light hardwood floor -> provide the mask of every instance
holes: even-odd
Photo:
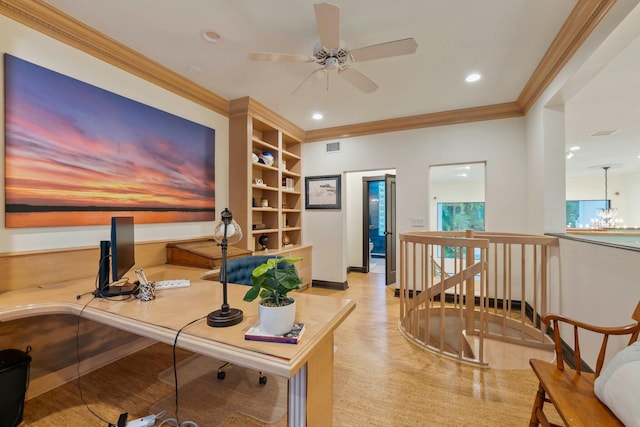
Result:
[[[408,342],[398,331],[399,301],[393,296],[395,286],[384,287],[384,274],[354,274],[348,276],[349,289],[343,294],[357,301],[356,310],[336,332],[334,426],[527,426],[538,381],[529,368],[510,370],[478,368],[452,361],[432,354]],[[312,288],[311,292],[330,295],[335,293]]]
[[[479,368],[459,363],[431,354],[405,340],[398,331],[398,299],[394,297],[394,286],[384,287],[384,275],[353,273],[348,276],[349,290],[337,291],[313,288],[304,292],[350,298],[356,301],[358,307],[335,332],[334,408],[333,427],[381,426],[526,426],[537,387],[535,376],[529,368],[515,369]],[[117,404],[126,404],[130,417],[147,415],[152,403],[172,392],[171,387],[157,380],[157,373],[172,365],[170,346],[157,345],[151,347],[145,357],[150,358],[148,366],[127,366],[124,360],[90,374],[82,379],[84,394],[102,393],[102,403],[94,408],[114,422],[118,416]],[[75,384],[71,383],[26,402],[24,426],[105,426],[81,404]],[[221,426],[265,426],[240,414],[232,414]],[[179,359],[189,356],[189,352],[179,351]],[[287,426],[284,419],[275,426]]]

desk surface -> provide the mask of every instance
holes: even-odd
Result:
[[[222,286],[217,282],[201,279],[202,269],[169,265],[145,268],[145,272],[150,281],[189,278],[192,285],[184,288],[157,290],[155,300],[143,302],[133,298],[122,301],[117,297],[111,300],[95,298],[88,294],[77,300],[77,295],[92,291],[95,287],[93,279],[74,280],[54,285],[24,289],[0,294],[0,321],[57,313],[80,314],[86,318],[172,345],[178,331],[184,327],[178,338],[177,346],[205,355],[276,375],[291,378],[306,361],[316,345],[335,330],[355,307],[353,300],[299,293],[292,294],[297,302],[297,322],[305,322],[306,328],[302,340],[297,345],[250,341],[244,340],[244,333],[259,320],[257,302],[248,303],[242,300],[247,287],[238,285],[229,285],[228,300],[231,307],[241,309],[245,316],[240,324],[223,328],[208,327],[205,317],[211,312],[220,308],[222,301]],[[201,319],[190,326],[184,326],[197,319]]]

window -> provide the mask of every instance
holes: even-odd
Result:
[[[485,231],[485,202],[459,202],[457,203],[437,203],[438,223],[438,231],[462,231],[466,230]],[[443,249],[445,258],[457,258],[454,247],[447,246]],[[478,249],[474,254],[474,259],[479,260],[480,252]],[[438,250],[437,256],[440,257],[440,251]],[[465,256],[464,251],[462,256]]]
[[[466,230],[485,231],[485,202],[459,202],[457,203],[437,203],[438,227],[438,231],[462,231]]]
[[[582,228],[591,226],[591,220],[597,217],[596,210],[602,208],[606,209],[609,208],[609,201],[603,200],[568,200],[566,203],[566,220],[567,228]]]

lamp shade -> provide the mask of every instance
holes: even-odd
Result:
[[[233,244],[239,242],[242,238],[243,234],[240,226],[235,220],[231,219],[231,220],[226,226],[226,239],[229,244]],[[225,224],[224,220],[220,220],[222,221],[218,222],[214,231],[214,238],[216,242],[221,243],[224,238],[224,232]]]

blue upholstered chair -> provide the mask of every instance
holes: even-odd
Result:
[[[281,256],[273,255],[256,255],[254,256],[249,256],[231,259],[227,261],[227,268],[226,272],[227,276],[227,283],[244,285],[248,286],[252,286],[251,276],[253,271],[257,266],[266,262],[270,258],[281,258]],[[278,267],[283,268],[287,266],[283,264]],[[222,277],[219,278],[222,282]]]
[[[264,263],[270,258],[279,258],[282,256],[272,255],[256,255],[230,259],[227,262],[226,274],[227,278],[227,283],[244,285],[248,286],[252,286],[251,276],[254,269],[259,265]],[[228,361],[218,368],[217,377],[219,380],[223,380],[226,375],[225,369],[232,365]],[[264,386],[267,382],[267,377],[260,370],[259,383]],[[289,263],[280,263],[277,268],[285,268]],[[224,277],[220,277],[221,283]]]

